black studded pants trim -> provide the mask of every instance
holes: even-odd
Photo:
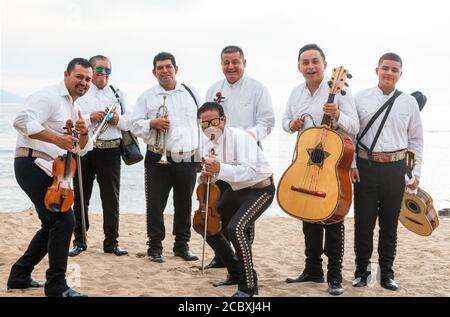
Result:
[[[191,224],[192,196],[195,185],[196,177],[195,166],[193,162],[184,162],[176,163],[171,160],[171,164],[158,164],[156,159],[147,151],[145,162],[145,182],[146,204],[147,227],[148,243],[148,253],[162,253],[162,242],[165,237],[164,213],[167,203],[169,193],[173,188],[174,223],[172,232],[175,237],[175,241],[173,251],[182,252],[189,249],[188,245],[191,235]]]
[[[377,218],[380,230],[378,245],[379,263],[381,270],[381,278],[394,278],[393,264],[396,252],[398,219],[405,186],[404,176],[405,172],[405,161],[401,161],[388,163],[381,163],[373,162],[369,165],[367,160],[358,159],[357,164],[359,171],[361,181],[355,184],[354,191],[355,235],[355,241],[356,267],[355,277],[362,276],[367,276],[370,272],[370,261],[373,250],[373,233]]]
[[[273,201],[275,189],[273,184],[263,189],[245,189],[238,191],[233,191],[230,189],[223,193],[218,208],[222,217],[223,225],[223,232],[207,239],[207,241],[227,267],[229,274],[239,273],[239,290],[251,293],[257,288],[257,274],[253,267],[252,252],[250,240],[247,234],[248,229],[261,215],[270,205]],[[236,252],[233,252],[230,244],[224,237],[223,233],[227,231],[228,237]]]

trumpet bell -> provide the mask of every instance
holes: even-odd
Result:
[[[163,156],[162,156],[160,160],[156,162],[159,164],[167,165],[171,164],[167,159],[167,157]]]

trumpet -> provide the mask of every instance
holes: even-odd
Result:
[[[154,147],[156,152],[161,153],[162,155],[161,159],[156,163],[163,164],[170,164],[167,159],[167,152],[166,145],[167,135],[167,131],[165,130],[161,131],[161,129],[158,129],[156,133],[155,143]],[[166,100],[166,96],[163,96],[163,104],[158,108],[158,112],[157,113],[156,118],[161,118],[159,117],[167,118],[168,116],[168,109],[166,105],[165,106]]]
[[[105,112],[107,113],[106,114],[101,122],[96,125],[93,131],[93,133],[92,140],[95,142],[99,136],[107,130],[109,126],[107,124],[112,118],[117,107],[118,100],[115,96],[114,98],[115,100],[110,107],[106,107]]]

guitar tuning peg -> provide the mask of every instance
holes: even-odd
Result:
[[[343,84],[347,87],[348,87],[350,86],[346,83]]]
[[[329,83],[327,83],[330,88],[331,88],[332,84],[332,83],[331,79],[330,81],[327,82]]]
[[[346,95],[346,91],[342,90],[340,91],[341,95],[344,95],[342,96]]]
[[[348,75],[347,73],[347,78],[351,79],[352,77],[353,76],[349,73]]]

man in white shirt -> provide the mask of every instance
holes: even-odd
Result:
[[[315,44],[307,44],[300,49],[298,57],[298,69],[306,81],[294,88],[290,96],[283,119],[283,129],[290,134],[307,128],[320,125],[325,114],[331,117],[333,126],[342,130],[351,135],[355,135],[360,128],[353,98],[348,89],[345,95],[336,95],[333,103],[327,103],[329,93],[328,84],[329,78],[323,75],[327,65],[324,54],[321,48]],[[336,223],[327,225],[316,223],[303,222],[303,231],[305,238],[305,267],[302,273],[297,277],[287,278],[286,283],[307,282],[324,282],[324,273],[322,269],[322,256],[323,252],[328,258],[328,270],[327,274],[328,292],[333,295],[339,295],[343,293],[342,282],[342,262],[344,250],[344,219]],[[325,246],[322,240],[325,232]]]
[[[275,124],[275,119],[271,97],[267,88],[258,81],[245,74],[246,61],[243,50],[237,46],[231,45],[224,48],[221,53],[221,64],[223,73],[225,78],[213,84],[208,90],[206,96],[206,101],[217,101],[224,107],[224,111],[228,118],[227,126],[241,128],[248,132],[257,142],[259,146],[264,138],[271,133]],[[212,268],[223,267],[223,264],[216,256],[205,268]],[[254,227],[249,227],[249,234],[251,241],[254,239]],[[220,93],[221,101],[217,100],[217,93]]]
[[[112,70],[110,61],[106,56],[96,55],[89,60],[93,69],[92,85],[89,91],[82,97],[78,101],[90,130],[92,136],[105,117],[107,108],[111,108],[114,104],[115,108],[105,126],[105,130],[99,134],[94,143],[94,149],[82,158],[82,168],[83,190],[86,232],[89,228],[88,210],[95,177],[99,185],[103,211],[103,228],[105,236],[103,247],[105,253],[112,253],[118,256],[129,254],[126,250],[120,248],[118,244],[119,230],[119,203],[121,160],[120,140],[122,136],[120,130],[129,130],[127,118],[121,114],[126,112],[126,100],[124,94],[117,90],[117,97],[115,91],[117,89],[107,84]],[[83,236],[80,197],[80,190],[78,185],[78,175],[76,175],[74,181],[75,199],[74,208],[76,223],[74,234],[73,248],[69,252],[69,256],[76,256],[87,248],[87,242]]]
[[[191,228],[192,197],[196,178],[196,164],[194,160],[194,154],[197,149],[200,135],[196,116],[199,99],[198,95],[193,88],[177,82],[176,77],[178,70],[174,55],[162,51],[153,58],[153,75],[158,79],[158,84],[144,92],[138,99],[130,120],[132,131],[135,135],[142,138],[147,145],[147,151],[145,159],[145,174],[147,217],[148,248],[147,252],[151,262],[164,263],[162,242],[165,237],[165,230],[163,213],[167,203],[169,192],[173,187],[174,213],[174,221],[173,232],[175,239],[173,250],[174,254],[189,262],[199,259],[190,252],[188,244],[190,240]]]
[[[87,60],[80,58],[75,58],[68,65],[64,75],[64,81],[58,85],[46,88],[30,96],[25,103],[25,109],[18,113],[14,121],[14,126],[19,133],[17,140],[14,164],[16,180],[20,186],[32,201],[41,222],[41,227],[34,236],[24,254],[13,266],[7,282],[8,289],[24,289],[30,287],[41,287],[45,284],[31,280],[31,274],[35,266],[48,254],[49,266],[46,272],[45,295],[55,297],[75,297],[84,296],[69,287],[66,282],[65,275],[67,269],[68,253],[71,237],[75,223],[75,219],[72,208],[65,212],[55,212],[46,208],[44,200],[48,188],[52,183],[52,178],[36,164],[36,160],[46,160],[50,166],[55,158],[75,149],[74,143],[81,149],[80,154],[83,155],[93,147],[88,134],[88,127],[79,109],[74,102],[88,91],[92,75],[92,69],[90,64]],[[64,133],[64,128],[68,119],[75,121],[75,130],[78,134],[79,138]]]
[[[206,182],[208,177],[212,177],[221,190],[221,195],[217,205],[222,221],[222,231],[215,235],[207,236],[206,240],[216,254],[224,263],[228,271],[228,277],[223,281],[213,283],[214,286],[238,284],[238,291],[231,296],[236,297],[250,297],[258,293],[257,275],[253,265],[252,252],[252,245],[248,236],[247,231],[270,205],[273,201],[275,189],[273,182],[272,171],[262,151],[250,135],[238,128],[226,127],[227,119],[222,106],[213,102],[207,102],[200,107],[198,113],[203,131],[209,140],[203,145],[205,159],[204,170],[199,178],[199,182]],[[215,156],[207,156],[208,151],[213,147]],[[231,248],[232,243],[235,251]]]
[[[377,218],[380,228],[378,246],[380,273],[380,283],[383,288],[394,291],[399,288],[394,280],[393,262],[395,258],[398,220],[401,204],[405,188],[405,173],[406,169],[405,156],[406,149],[415,153],[416,163],[413,172],[415,179],[414,183],[407,186],[412,190],[417,189],[419,182],[423,148],[423,133],[418,104],[414,97],[397,91],[396,85],[402,74],[402,60],[396,53],[386,53],[380,58],[376,72],[378,76],[378,85],[357,93],[355,99],[360,122],[360,136],[376,112],[387,102],[392,98],[396,97],[377,139],[377,135],[387,109],[383,111],[359,140],[352,172],[352,180],[354,184],[355,240],[356,266],[355,279],[352,286],[359,287],[367,286],[367,279],[371,273],[370,262],[373,250],[373,232]]]

